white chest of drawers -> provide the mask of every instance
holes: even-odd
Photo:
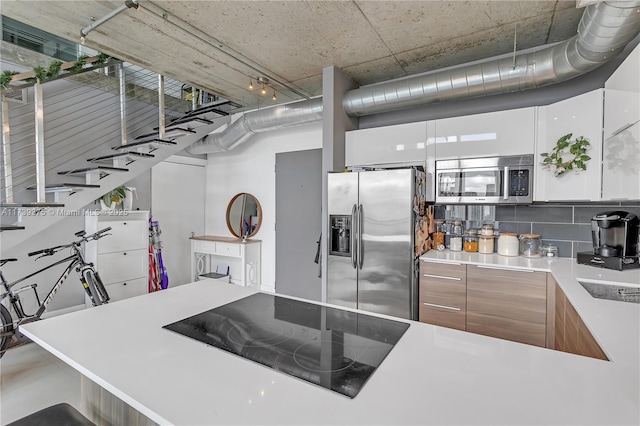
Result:
[[[191,238],[191,274],[194,281],[198,280],[203,273],[215,271],[217,265],[229,265],[230,282],[240,286],[261,286],[261,241],[254,239],[242,240],[234,238],[218,236],[196,236]]]
[[[97,241],[87,243],[86,250],[87,260],[94,263],[99,274],[108,292],[112,302],[147,293],[148,289],[149,259],[148,249],[149,245],[149,211],[129,211],[126,216],[108,215],[87,217],[85,221],[85,228],[88,234],[107,227],[111,227],[109,235]]]

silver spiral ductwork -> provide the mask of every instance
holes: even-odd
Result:
[[[438,102],[527,90],[566,81],[591,71],[615,57],[640,31],[640,0],[635,1],[603,2],[590,5],[586,8],[579,25],[577,35],[565,41],[535,52],[516,55],[514,64],[514,58],[489,60],[452,69],[399,79],[355,89],[346,93],[343,102],[344,111],[352,117],[386,112]],[[211,153],[230,150],[246,140],[251,134],[314,122],[322,119],[322,99],[314,99],[247,113],[222,133],[209,135],[188,149],[193,154]]]
[[[301,125],[322,120],[322,97],[309,100],[281,105],[270,108],[246,113],[228,126],[223,132],[211,134],[188,147],[187,151],[192,154],[204,154],[228,151],[233,149],[245,141],[253,134],[272,130]]]

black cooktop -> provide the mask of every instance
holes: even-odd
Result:
[[[271,368],[352,398],[356,396],[369,378],[409,327],[406,323],[290,299],[265,293],[257,293],[247,297],[176,322],[163,327]]]

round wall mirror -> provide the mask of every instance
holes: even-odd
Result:
[[[256,234],[260,228],[262,217],[262,212],[260,204],[254,196],[248,193],[239,193],[232,198],[228,205],[226,215],[227,225],[230,232],[238,238],[249,238]]]

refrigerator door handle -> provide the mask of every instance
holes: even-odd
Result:
[[[351,263],[353,268],[356,269],[357,267],[357,252],[356,254],[357,246],[357,234],[358,230],[357,221],[357,206],[355,203],[352,208],[351,219],[351,226],[350,243]]]
[[[363,207],[361,203],[358,208],[358,226],[357,230],[358,234],[358,252],[357,257],[359,269],[363,269],[363,260],[364,256],[363,249],[363,238],[362,240],[364,218]]]

